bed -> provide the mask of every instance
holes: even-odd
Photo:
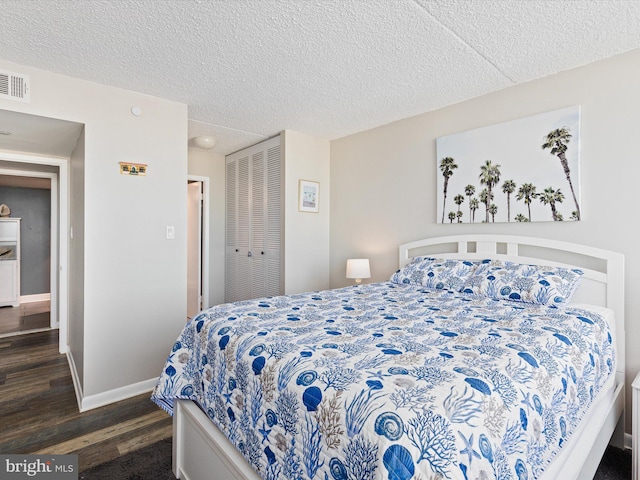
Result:
[[[592,478],[608,443],[623,444],[624,380],[624,257],[619,253],[540,238],[487,235],[437,237],[399,246],[399,269],[388,281],[331,290],[220,305],[204,311],[189,322],[173,346],[151,399],[174,416],[174,473],[177,478],[274,479],[278,478],[361,479]]]

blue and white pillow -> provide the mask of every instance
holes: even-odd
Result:
[[[475,271],[477,264],[466,260],[442,259],[436,260],[427,266],[424,270],[424,276],[421,284],[428,289],[433,290],[439,290],[460,291],[467,281]]]
[[[415,257],[411,262],[404,267],[393,274],[390,280],[395,283],[419,285],[423,286],[431,290],[442,290],[459,291],[476,268],[477,264],[470,261],[451,259],[438,259],[431,257]]]
[[[421,256],[419,257],[414,257],[407,265],[396,271],[391,277],[389,281],[400,284],[405,284],[422,285],[422,282],[425,275],[425,269],[436,260],[434,257]]]
[[[583,274],[582,270],[557,267],[519,264],[512,262],[504,262],[497,260],[485,260],[477,268],[474,273],[466,282],[461,291],[467,293],[486,296],[497,300],[501,299],[519,302],[546,305],[556,305],[569,302],[578,287]]]

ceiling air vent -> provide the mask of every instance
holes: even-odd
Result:
[[[0,70],[0,99],[4,99],[15,100],[25,102],[30,102],[30,92],[29,77],[26,75],[19,74],[12,72]]]

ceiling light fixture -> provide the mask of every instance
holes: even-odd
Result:
[[[194,144],[198,147],[204,149],[211,149],[215,146],[216,142],[216,138],[212,136],[202,136],[194,137],[193,140]]]

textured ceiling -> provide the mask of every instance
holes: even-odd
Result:
[[[190,136],[212,134],[218,138],[216,151],[225,154],[287,129],[332,139],[351,134],[640,47],[640,3],[636,0],[251,0],[32,0],[2,0],[0,59],[182,102],[189,105]]]

